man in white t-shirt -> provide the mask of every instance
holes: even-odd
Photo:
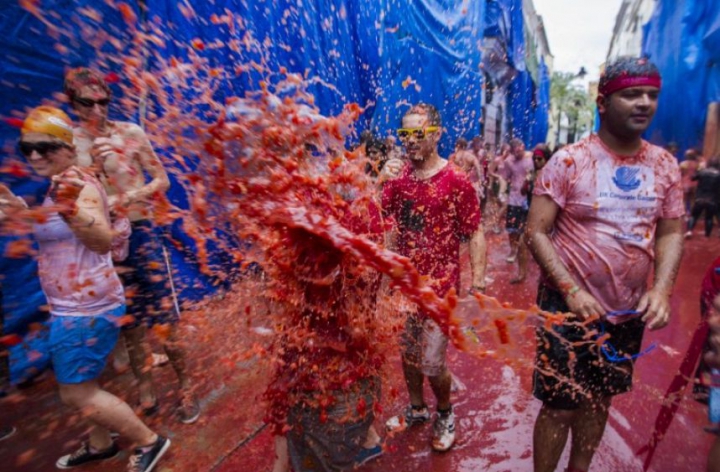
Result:
[[[538,306],[545,311],[572,314],[564,322],[538,328],[537,362],[534,380],[534,395],[544,403],[535,424],[534,441],[535,472],[554,472],[570,433],[573,437],[568,472],[586,472],[604,432],[612,397],[632,389],[633,360],[639,357],[644,328],[658,329],[667,325],[670,313],[669,299],[682,255],[682,219],[684,212],[679,168],[676,159],[666,151],[643,140],[641,135],[648,127],[656,111],[661,82],[657,68],[645,59],[621,58],[608,65],[600,81],[597,103],[600,116],[600,132],[557,152],[542,170],[536,182],[528,223],[529,245],[543,272],[538,295]],[[646,282],[654,268],[654,282],[650,288]],[[610,335],[602,344],[598,340],[602,334]]]

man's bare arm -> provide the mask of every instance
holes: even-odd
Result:
[[[571,312],[583,318],[602,314],[604,310],[597,300],[590,293],[580,289],[552,245],[549,235],[552,230],[560,208],[550,197],[543,195],[533,197],[528,219],[526,238],[531,252],[538,263],[554,284],[564,295]]]
[[[669,320],[670,312],[669,298],[676,279],[683,251],[683,244],[682,221],[678,219],[662,219],[658,221],[655,236],[655,273],[653,287],[641,299],[636,309],[645,314],[643,319],[648,322],[649,329],[658,329],[666,326]]]
[[[482,223],[473,234],[469,242],[470,256],[470,260],[472,275],[472,287],[484,291],[485,289],[485,279],[487,259],[487,248]]]
[[[140,201],[149,201],[154,194],[166,192],[170,185],[168,176],[160,160],[154,151],[149,140],[143,131],[139,129],[138,134],[142,135],[137,137],[141,143],[138,155],[140,164],[143,170],[151,176],[151,180],[147,184],[140,188],[127,193],[128,198],[131,202]]]

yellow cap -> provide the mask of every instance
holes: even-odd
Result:
[[[68,144],[73,145],[73,129],[72,122],[66,113],[57,108],[46,106],[39,106],[30,111],[25,120],[21,132],[22,134],[31,133],[44,133],[58,138]]]

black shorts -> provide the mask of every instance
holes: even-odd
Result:
[[[127,314],[133,316],[133,322],[123,325],[123,329],[130,329],[139,326],[142,322],[149,326],[159,324],[178,323],[180,315],[177,300],[171,278],[172,274],[168,255],[163,248],[163,229],[155,226],[149,219],[131,223],[132,231],[129,242],[129,250],[128,257],[123,261],[115,264],[120,270],[120,277],[126,291],[127,299]]]
[[[508,206],[506,216],[506,228],[509,233],[515,233],[524,231],[526,224],[528,213],[528,209],[521,206]]]
[[[605,398],[630,391],[632,387],[633,363],[630,359],[610,362],[600,348],[592,335],[581,327],[573,324],[555,325],[550,332],[542,326],[536,329],[537,342],[536,363],[533,381],[533,394],[547,406],[555,409],[570,410],[577,409],[582,402],[594,398]],[[633,356],[640,352],[645,323],[637,318],[618,325],[604,323],[604,329],[610,336],[607,342],[617,351],[618,357]],[[538,305],[543,311],[565,313],[570,312],[562,295],[557,291],[541,284],[538,291]]]

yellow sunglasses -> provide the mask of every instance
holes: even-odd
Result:
[[[430,126],[423,128],[401,128],[397,130],[398,137],[401,139],[406,139],[410,137],[410,135],[414,136],[417,139],[425,139],[426,134],[435,133],[441,128],[437,126]]]

